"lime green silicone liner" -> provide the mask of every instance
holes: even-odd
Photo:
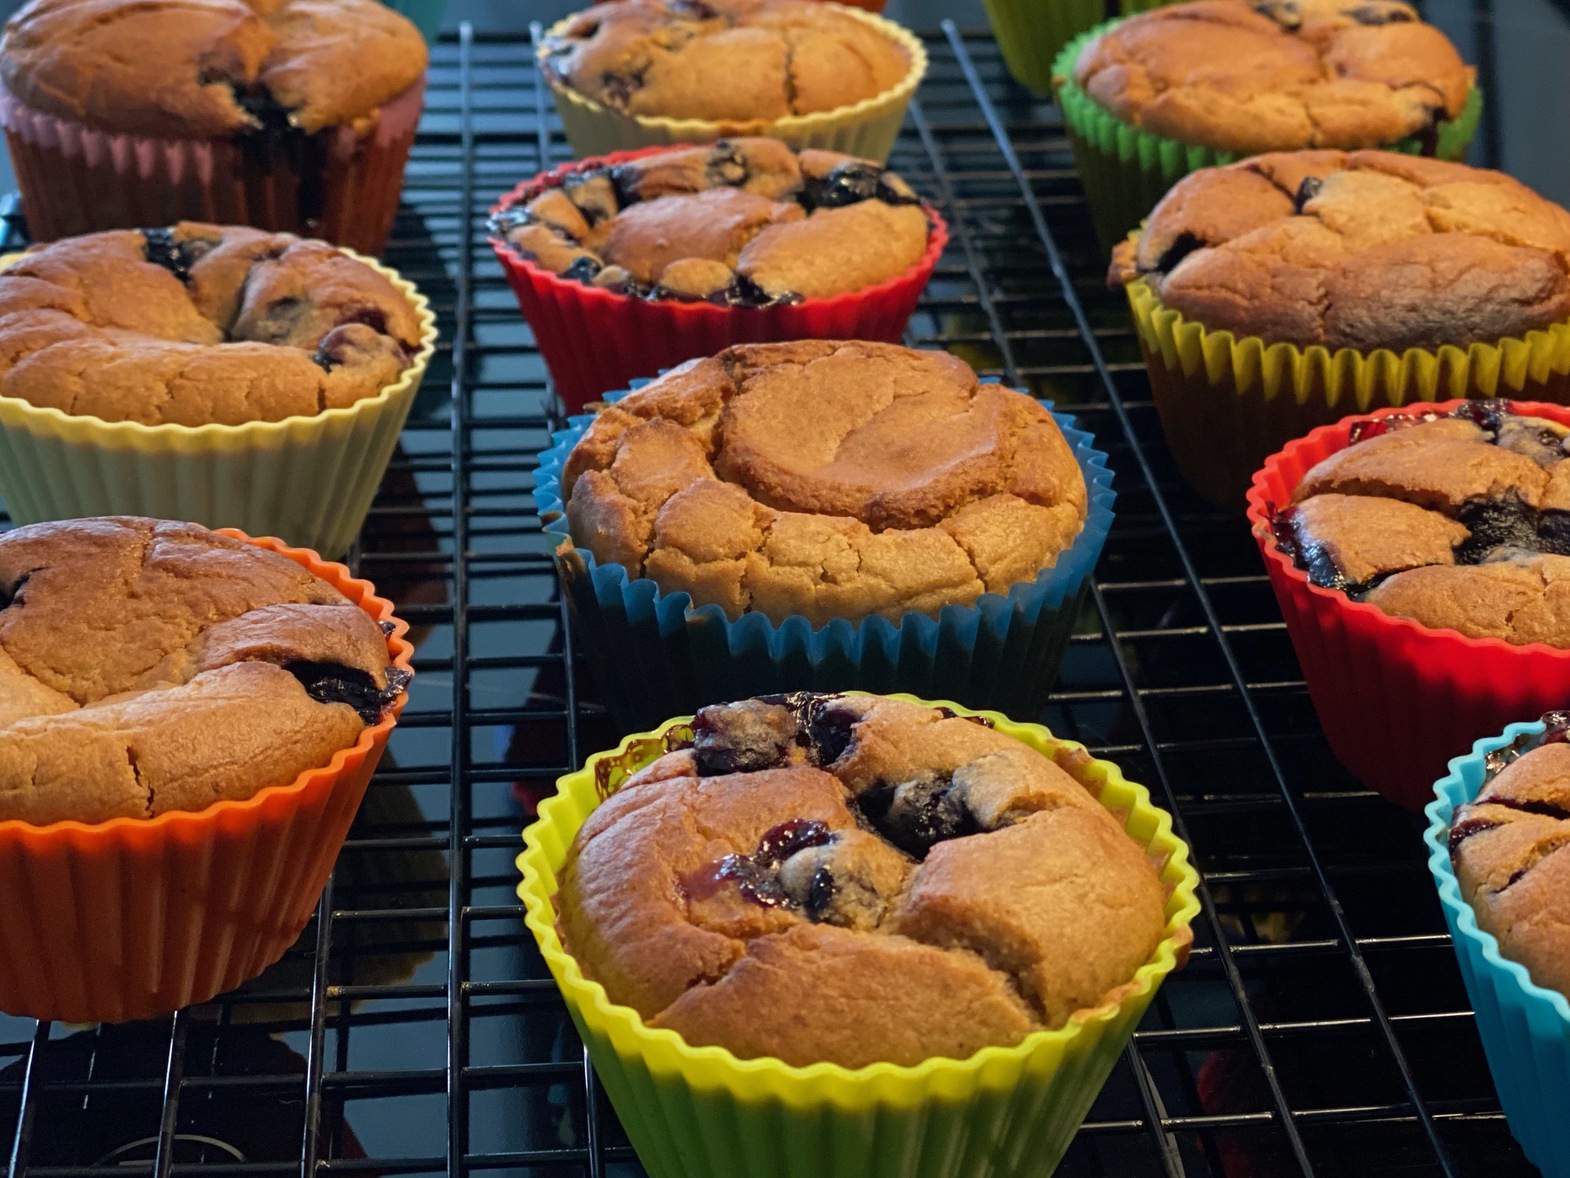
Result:
[[[542,803],[518,861],[525,920],[560,988],[592,1062],[643,1165],[654,1178],[986,1178],[1047,1174],[1056,1166],[1163,978],[1187,958],[1198,879],[1166,813],[1152,805],[1145,787],[1128,782],[1114,764],[1082,757],[1067,765],[1149,854],[1168,890],[1165,936],[1151,959],[1101,1006],[1077,1013],[1063,1029],[1034,1033],[1014,1048],[990,1047],[965,1060],[933,1059],[911,1068],[879,1063],[856,1071],[826,1063],[798,1069],[773,1059],[740,1060],[721,1047],[689,1047],[675,1032],[648,1028],[631,1008],[611,1003],[601,985],[585,978],[556,935],[553,899],[568,847],[590,812],[629,775],[667,750],[666,735],[689,724],[688,716],[628,739],[558,782],[558,794]],[[985,716],[998,730],[1048,755],[1083,752],[1083,746],[1053,737],[1046,728],[942,703],[959,714]]]
[[[1103,21],[1108,11],[1106,0],[983,0],[986,14],[1009,71],[1016,81],[1042,95],[1051,92],[1054,61],[1068,41]],[[1159,7],[1175,0],[1122,0],[1120,12],[1129,15]]]
[[[1064,116],[1065,126],[1102,247],[1109,250],[1144,219],[1164,195],[1182,177],[1201,168],[1235,162],[1245,154],[1184,143],[1146,131],[1121,120],[1086,94],[1073,80],[1075,63],[1085,45],[1120,22],[1114,19],[1092,28],[1066,45],[1052,66],[1052,82]],[[1458,118],[1437,123],[1434,156],[1446,160],[1463,159],[1481,116],[1483,92],[1474,85]],[[1422,140],[1411,136],[1384,148],[1413,155],[1424,154]]]
[[[67,413],[0,396],[0,498],[16,523],[121,514],[192,521],[211,527],[236,527],[254,536],[273,536],[333,558],[348,550],[364,521],[436,345],[436,321],[425,296],[394,271],[348,249],[343,250],[387,278],[415,306],[421,325],[421,348],[397,380],[374,397],[314,415],[232,425],[146,425]],[[0,257],[1,270],[22,255]]]
[[[557,81],[544,66],[550,40],[563,34],[573,15],[556,23],[547,32],[536,55],[551,90],[563,128],[577,159],[644,147],[711,142],[729,136],[761,135],[780,140],[797,149],[810,148],[834,151],[882,163],[887,161],[910,101],[927,70],[928,57],[921,41],[896,23],[860,9],[834,5],[848,16],[865,22],[904,49],[911,63],[907,75],[892,89],[852,105],[773,120],[726,122],[633,115],[612,110]]]

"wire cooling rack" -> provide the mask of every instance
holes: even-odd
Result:
[[[133,1175],[504,1174],[541,1178],[641,1175],[522,922],[512,864],[528,809],[562,773],[616,738],[578,664],[531,494],[533,466],[550,428],[544,368],[484,239],[484,212],[497,193],[570,155],[522,40],[464,34],[439,46],[390,261],[434,299],[444,340],[354,559],[412,623],[419,643],[413,694],[313,924],[281,964],[237,993],[163,1021],[93,1029],[0,1018],[0,1119],[12,1178],[84,1178],[109,1164]],[[1120,763],[1174,813],[1206,879],[1190,966],[1166,983],[1062,1164],[1061,1175],[1127,1178],[1531,1174],[1502,1119],[1424,860],[1418,821],[1357,787],[1327,752],[1252,542],[1242,522],[1207,509],[1182,486],[1162,441],[1122,299],[1103,287],[1103,265],[1056,112],[1009,83],[990,37],[945,30],[925,37],[933,61],[892,163],[949,218],[954,238],[909,330],[912,345],[951,349],[982,371],[1057,402],[1095,432],[1117,475],[1117,520],[1045,721]]]

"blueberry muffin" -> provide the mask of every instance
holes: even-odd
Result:
[[[1471,402],[1449,414],[1416,413],[1383,417],[1354,427],[1351,444],[1309,469],[1294,493],[1293,503],[1274,518],[1277,540],[1314,582],[1427,626],[1520,644],[1539,642],[1570,647],[1570,442],[1570,429],[1548,419],[1517,415],[1504,402]]]
[[[1570,213],[1502,173],[1395,153],[1317,151],[1261,155],[1226,167],[1199,170],[1181,180],[1152,211],[1140,234],[1115,250],[1108,280],[1115,288],[1143,279],[1166,306],[1208,329],[1280,343],[1362,351],[1490,344],[1570,319]]]
[[[1474,77],[1442,32],[1422,22],[1410,5],[1383,0],[1193,0],[1129,17],[1085,44],[1073,64],[1073,81],[1095,102],[1125,124],[1183,143],[1244,154],[1311,148],[1369,148],[1413,137],[1433,139],[1438,121],[1460,116]]]
[[[0,395],[69,414],[152,425],[238,424],[314,415],[376,396],[399,377],[421,348],[422,326],[414,305],[387,279],[369,266],[323,243],[241,228],[182,223],[171,228],[91,234],[32,250],[0,273]]]
[[[369,252],[379,251],[391,227],[402,173],[421,109],[427,58],[425,42],[412,22],[374,0],[31,0],[7,22],[0,44],[0,78],[4,84],[3,119],[35,240],[198,217],[319,236]]]
[[[1503,955],[1524,964],[1536,984],[1570,994],[1570,855],[1564,850],[1570,843],[1570,715],[1553,713],[1545,717],[1545,731],[1489,755],[1487,780],[1474,802],[1457,808],[1449,835],[1449,849],[1463,898],[1471,905],[1479,926],[1496,937]]]
[[[692,740],[635,774],[590,815],[569,849],[556,900],[562,944],[614,1002],[633,1007],[651,1026],[673,1029],[692,1045],[721,1045],[742,1058],[773,1057],[799,1067],[824,1060],[855,1069],[878,1061],[910,1066],[932,1057],[964,1058],[989,1045],[1007,1046],[1117,998],[1162,939],[1165,896],[1152,864],[1075,775],[1090,759],[1078,749],[1049,758],[976,720],[907,702],[803,693],[705,708],[692,724]]]
[[[619,164],[568,174],[564,183],[492,215],[492,233],[523,258],[555,274],[608,290],[647,299],[702,300],[728,306],[765,306],[865,289],[910,271],[927,252],[931,223],[919,199],[897,175],[874,163],[831,152],[808,149],[798,153],[772,138],[737,138],[708,146],[661,152]]]
[[[28,526],[0,535],[0,817],[41,825],[67,819],[90,823],[203,809],[221,799],[246,799],[266,786],[286,784],[354,744],[405,686],[407,674],[390,666],[386,634],[361,608],[287,557],[192,525],[130,517],[107,517]]]
[[[751,610],[776,622],[800,614],[818,626],[833,618],[900,617],[909,611],[934,615],[946,604],[970,605],[985,592],[1002,593],[1052,567],[1079,535],[1087,515],[1086,479],[1055,420],[1041,404],[1021,393],[978,381],[970,367],[951,355],[862,342],[805,341],[741,346],[681,366],[602,411],[566,458],[560,479],[571,540],[604,564],[616,564],[670,592],[688,592],[696,605],[717,604],[732,620]]]
[[[616,0],[581,12],[544,41],[540,59],[548,78],[613,111],[629,115],[753,124],[847,107],[886,92],[904,80],[913,65],[904,47],[870,23],[838,8],[804,0]]]

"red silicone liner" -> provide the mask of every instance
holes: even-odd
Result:
[[[403,693],[350,746],[288,784],[264,788],[248,799],[220,801],[199,812],[169,812],[150,819],[117,818],[93,825],[68,820],[40,827],[13,819],[0,822],[0,1012],[74,1022],[113,1022],[152,1017],[210,998],[258,975],[293,946],[310,919],[408,694]],[[369,582],[352,577],[346,567],[272,538],[252,538],[232,528],[220,533],[284,555],[324,580],[380,623],[392,626],[387,645],[393,665],[408,671],[414,648],[403,638],[408,628]]]
[[[1287,505],[1305,473],[1323,459],[1347,446],[1353,424],[1414,411],[1410,405],[1354,416],[1314,430],[1270,457],[1252,479],[1247,513],[1322,728],[1334,753],[1356,777],[1388,799],[1416,811],[1433,798],[1433,783],[1445,774],[1449,760],[1471,750],[1474,740],[1570,703],[1570,651],[1544,644],[1513,645],[1496,638],[1473,638],[1451,629],[1434,629],[1353,600],[1343,592],[1316,586],[1277,545],[1270,521],[1277,510]],[[1570,425],[1570,407],[1534,402],[1508,402],[1512,411]],[[1440,414],[1465,402],[1453,401],[1416,408]]]
[[[523,258],[501,238],[489,238],[535,337],[567,414],[581,413],[590,400],[693,358],[711,355],[733,344],[808,339],[856,339],[897,343],[948,241],[947,225],[931,206],[923,204],[932,224],[925,255],[909,270],[872,287],[794,304],[759,308],[723,307],[708,303],[641,299],[564,279]],[[661,146],[594,157],[562,166],[522,183],[493,206],[493,215],[561,184],[572,174],[682,148]]]

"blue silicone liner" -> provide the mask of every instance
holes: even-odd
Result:
[[[573,545],[562,509],[560,473],[564,461],[594,416],[574,416],[541,456],[536,478],[536,504],[593,668],[599,695],[619,723],[633,729],[651,727],[667,717],[721,701],[791,690],[904,692],[1028,718],[1041,708],[1055,677],[1113,518],[1112,474],[1091,435],[1076,428],[1071,417],[1053,414],[1083,471],[1089,493],[1088,518],[1073,545],[1033,581],[1014,584],[1006,595],[986,593],[972,606],[944,606],[937,619],[911,612],[900,619],[835,620],[818,629],[798,614],[777,625],[758,613],[731,622],[717,605],[694,607],[686,592],[662,593],[650,578],[630,578],[624,566],[597,563],[591,553]],[[609,403],[628,395],[628,390],[607,395]]]
[[[1546,1178],[1570,1178],[1570,1011],[1566,995],[1535,984],[1524,966],[1502,955],[1496,937],[1478,926],[1474,912],[1463,897],[1448,852],[1448,837],[1454,811],[1477,796],[1485,780],[1485,756],[1523,736],[1542,732],[1542,722],[1511,724],[1502,735],[1478,739],[1471,753],[1451,760],[1449,774],[1435,785],[1436,799],[1425,809],[1430,822],[1425,838],[1431,853],[1429,861],[1476,1018],[1489,1066],[1513,1135]]]

